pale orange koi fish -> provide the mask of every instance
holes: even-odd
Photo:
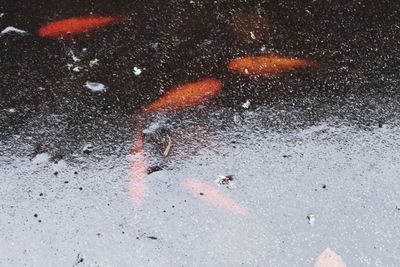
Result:
[[[132,151],[134,158],[129,165],[132,197],[133,201],[137,204],[141,204],[144,199],[146,184],[147,184],[148,168],[143,150],[142,115],[152,112],[156,112],[162,110],[177,110],[191,107],[213,97],[216,94],[222,89],[222,85],[220,81],[213,79],[205,79],[178,87],[171,90],[162,97],[151,104],[140,113],[137,117],[138,126],[137,127],[137,134],[134,147]]]
[[[222,87],[222,83],[218,80],[210,78],[187,84],[174,88],[169,91],[163,96],[148,106],[144,111],[147,112],[156,112],[162,110],[170,110],[170,111],[182,109],[192,107],[202,102],[211,98],[221,91]]]
[[[259,75],[272,75],[295,69],[303,68],[312,66],[312,62],[308,60],[288,57],[273,56],[269,55],[263,56],[251,56],[241,57],[234,59],[228,63],[228,69],[234,72],[244,75],[248,76]]]
[[[188,190],[192,193],[198,198],[214,206],[231,212],[244,217],[251,217],[250,212],[245,208],[241,206],[231,198],[223,194],[213,187],[202,182],[197,180],[185,180],[182,185]]]
[[[329,248],[327,248],[317,259],[314,265],[314,267],[345,267],[347,266],[343,259],[332,250]]]
[[[138,118],[137,134],[136,137],[134,147],[132,150],[133,158],[129,165],[129,177],[131,185],[131,189],[132,199],[134,203],[139,205],[143,203],[147,181],[148,172],[147,174],[148,167],[146,163],[146,159],[143,150],[143,138],[142,123],[142,119]]]
[[[74,17],[53,22],[50,23],[43,26],[37,31],[38,35],[42,37],[57,38],[66,36],[71,35],[75,35],[80,34],[100,28],[113,23],[121,22],[123,20],[119,17],[109,17],[105,16],[101,17],[90,16],[88,17]]]

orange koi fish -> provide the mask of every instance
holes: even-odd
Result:
[[[143,152],[143,141],[142,122],[141,118],[138,119],[137,134],[134,148],[132,149],[133,159],[129,165],[129,176],[131,184],[131,189],[132,199],[134,203],[139,205],[143,203],[146,185],[147,183],[147,170],[148,168],[146,162],[145,156]]]
[[[259,75],[272,75],[291,70],[295,69],[308,67],[312,65],[311,61],[304,59],[300,59],[288,57],[272,56],[248,56],[246,57],[240,57],[233,60],[228,63],[228,69],[234,72],[244,75],[248,76]]]
[[[187,180],[183,182],[183,186],[197,197],[210,204],[219,208],[224,209],[239,215],[243,217],[250,217],[251,215],[249,211],[237,203],[229,197],[224,195],[214,188],[208,185],[197,180]]]
[[[210,78],[187,84],[174,88],[169,91],[162,97],[151,104],[143,111],[148,112],[153,112],[161,110],[177,110],[191,107],[211,98],[218,93],[219,93],[222,88],[222,83],[218,80]]]
[[[80,34],[100,28],[110,24],[120,22],[122,19],[118,17],[109,17],[105,16],[101,17],[96,17],[75,17],[52,22],[48,24],[43,26],[37,31],[38,35],[42,37],[57,38],[72,35]]]
[[[317,259],[314,265],[314,267],[345,267],[347,266],[343,259],[332,250],[329,248],[327,248]]]

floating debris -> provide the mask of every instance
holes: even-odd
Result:
[[[166,144],[167,144],[165,149],[163,153],[163,154],[166,158],[169,154],[172,146],[172,141],[169,135],[167,133],[166,140]]]
[[[8,112],[9,113],[16,113],[16,108],[10,108],[5,110]]]
[[[96,58],[92,60],[90,60],[89,65],[89,67],[92,67],[98,65],[99,60]]]
[[[400,203],[396,205],[396,209],[400,211]]]
[[[86,144],[82,149],[83,153],[88,154],[92,153],[94,150],[94,146],[91,144]]]
[[[87,81],[84,86],[89,89],[93,92],[104,92],[108,89],[107,88],[104,84],[96,82],[93,82]]]
[[[315,222],[315,215],[313,214],[309,214],[308,216],[307,214],[308,223],[313,226]]]
[[[233,179],[234,181],[234,176],[232,175],[219,175],[217,179],[217,184],[219,185],[223,185],[230,189],[231,189],[232,183]]]
[[[152,173],[157,172],[162,170],[162,167],[158,166],[152,166],[147,168],[147,173],[148,175]]]
[[[240,124],[242,121],[242,119],[240,115],[238,114],[234,114],[234,115],[233,119],[235,124]]]
[[[246,102],[242,104],[242,107],[246,109],[248,109],[249,108],[251,103],[250,102],[248,99]]]
[[[19,34],[27,34],[28,32],[11,26],[9,26],[7,27],[0,32],[0,36],[4,35],[8,33],[13,32]]]
[[[72,70],[75,72],[80,72],[82,68],[78,66],[74,67]]]
[[[142,69],[139,68],[135,66],[133,69],[133,71],[134,75],[138,76],[142,73]]]

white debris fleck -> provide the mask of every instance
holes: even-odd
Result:
[[[96,58],[92,60],[89,62],[89,67],[94,67],[92,66],[98,65],[99,60]]]
[[[308,216],[307,214],[308,223],[313,226],[315,222],[315,215],[313,214],[309,214]]]
[[[10,26],[8,27],[7,27],[3,30],[0,32],[0,36],[6,34],[10,32],[14,32],[20,34],[27,34],[27,31],[22,30],[11,26]]]
[[[6,13],[0,13],[0,18],[2,18],[5,14]]]
[[[83,146],[82,151],[86,154],[90,154],[92,151],[93,153],[94,147],[93,145],[89,143],[89,144],[84,145],[84,148]]]
[[[256,38],[256,37],[254,33],[254,32],[251,31],[250,34],[251,37],[254,41]]]
[[[235,114],[233,118],[235,124],[240,124],[242,121],[241,117],[239,116],[241,115]]]
[[[96,82],[93,82],[87,81],[84,86],[94,92],[104,92],[108,89],[107,88],[104,84]]]
[[[16,109],[14,108],[10,108],[6,110],[7,112],[11,113],[15,113],[16,111]]]
[[[68,53],[68,55],[70,55],[73,61],[76,62],[80,62],[80,59],[76,56],[72,50],[71,48]]]
[[[139,68],[135,66],[133,69],[133,71],[134,75],[138,76],[142,73],[142,69]]]
[[[80,72],[80,71],[82,68],[78,66],[74,67],[72,70],[75,72]]]
[[[260,49],[261,52],[265,52],[266,51],[266,47],[264,44]]]
[[[248,99],[246,102],[242,104],[242,107],[246,109],[248,109],[249,108],[251,103],[250,102]]]

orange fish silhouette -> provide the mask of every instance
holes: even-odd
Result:
[[[222,83],[218,80],[210,78],[191,83],[186,84],[172,89],[159,99],[154,102],[148,106],[145,110],[145,112],[153,112],[161,110],[177,110],[191,107],[211,98],[218,93],[219,93],[222,88]]]
[[[219,208],[230,211],[243,217],[252,217],[249,211],[243,207],[239,205],[239,204],[229,197],[224,195],[214,188],[200,181],[196,180],[187,180],[183,182],[183,186],[195,195],[195,196],[212,205]]]
[[[205,79],[175,88],[168,92],[162,97],[154,102],[144,109],[144,113],[140,112],[137,117],[137,133],[134,148],[133,147],[132,152],[134,159],[129,163],[132,199],[137,204],[142,204],[144,197],[146,185],[147,184],[148,168],[145,156],[143,152],[143,132],[142,130],[143,116],[147,112],[155,112],[161,110],[176,110],[191,107],[213,97],[216,94],[222,89],[222,85],[220,81],[213,79]]]
[[[97,29],[103,27],[112,23],[116,23],[122,21],[122,19],[118,17],[109,17],[105,16],[101,17],[96,17],[75,17],[52,22],[48,24],[43,26],[37,31],[38,35],[42,37],[57,38],[66,36],[71,35],[79,34]]]
[[[147,182],[147,169],[148,169],[145,156],[143,152],[143,138],[142,123],[142,119],[138,118],[137,134],[134,147],[132,150],[133,158],[129,165],[129,177],[131,184],[131,189],[132,199],[135,204],[142,204],[144,199],[145,190]]]
[[[295,69],[308,67],[312,65],[311,61],[304,59],[300,59],[288,57],[272,56],[249,56],[245,57],[240,57],[233,60],[228,63],[228,69],[232,71],[240,74],[249,76],[256,75],[272,75],[280,73],[286,71]]]

